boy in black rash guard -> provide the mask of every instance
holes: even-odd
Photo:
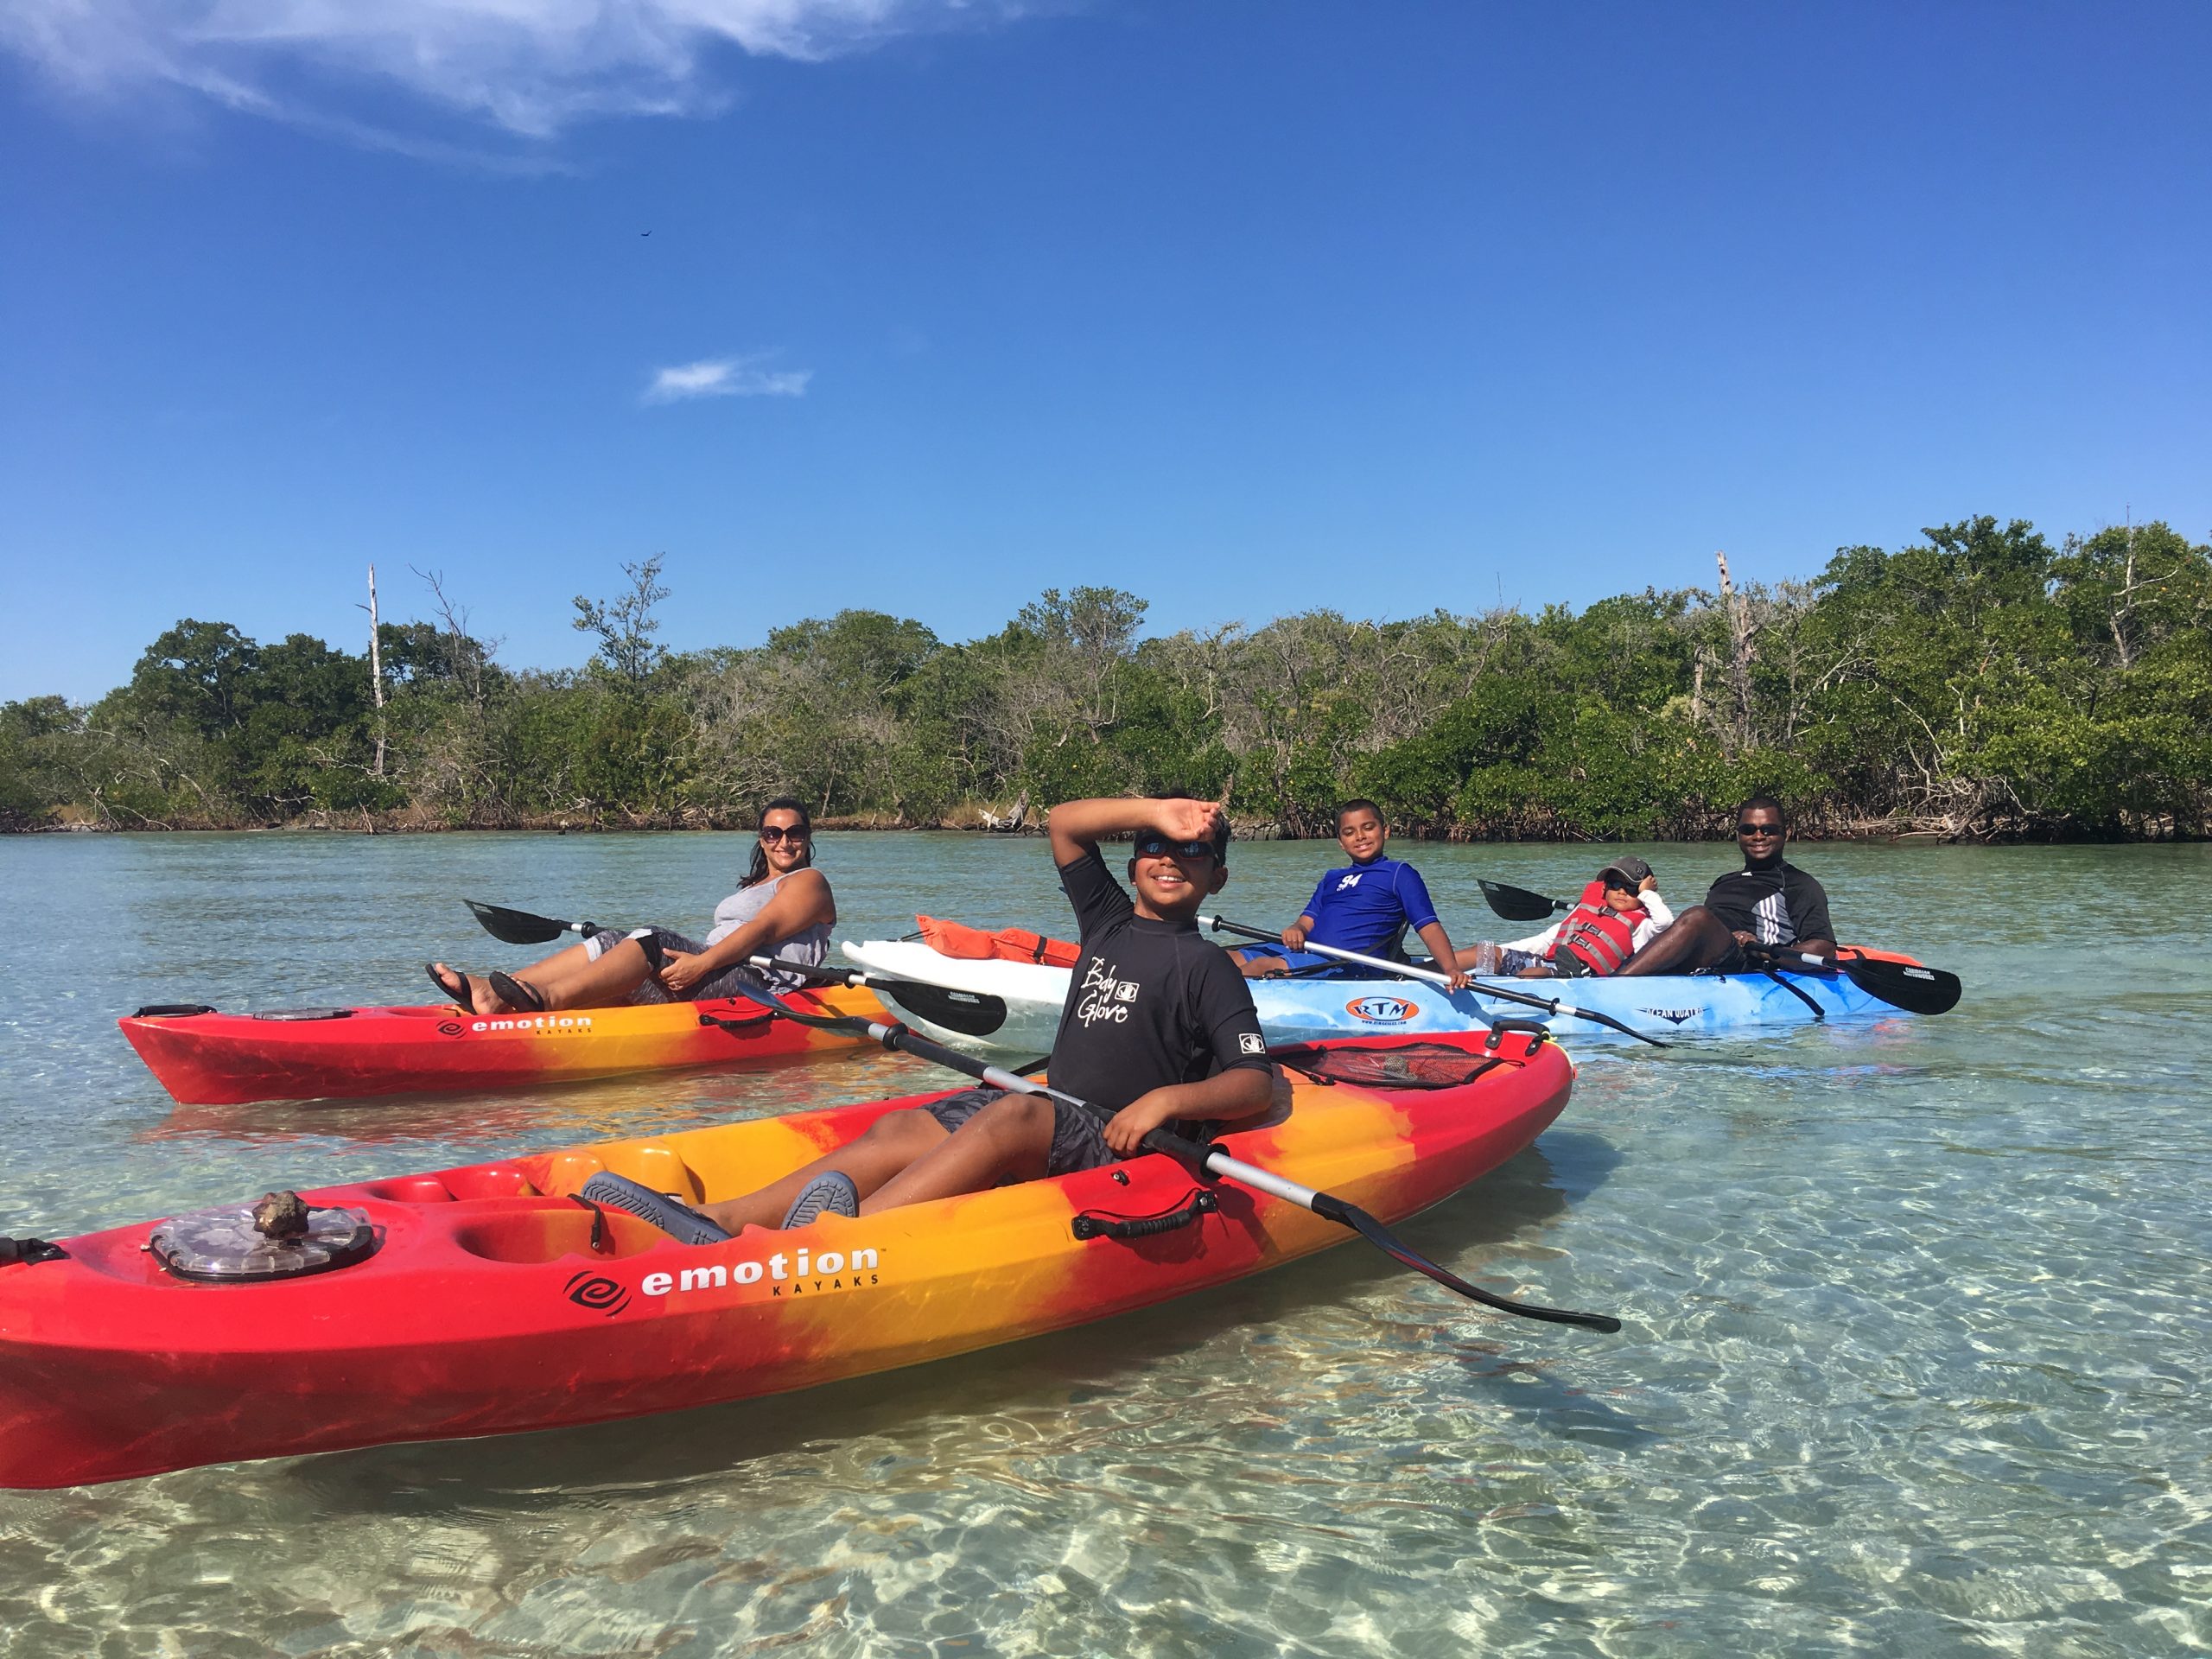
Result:
[[[1080,925],[1083,954],[1073,973],[1051,1066],[1052,1085],[1112,1112],[1110,1122],[1044,1098],[976,1087],[925,1108],[886,1114],[860,1138],[765,1189],[705,1209],[718,1227],[804,1225],[823,1212],[865,1213],[1101,1166],[1138,1153],[1144,1135],[1164,1124],[1235,1121],[1266,1111],[1273,1100],[1273,1074],[1247,982],[1225,951],[1199,938],[1196,913],[1225,882],[1229,829],[1219,804],[1173,796],[1167,798],[1077,800],[1052,808],[1049,823],[1053,855]],[[1122,834],[1135,840],[1128,868],[1135,901],[1109,872],[1097,842]]]
[[[1743,971],[1752,965],[1745,952],[1747,946],[1778,944],[1812,956],[1830,957],[1837,949],[1824,889],[1815,879],[1783,860],[1788,832],[1783,808],[1773,798],[1757,794],[1738,807],[1735,830],[1745,868],[1719,878],[1710,887],[1704,904],[1689,908],[1621,969],[1622,976]]]

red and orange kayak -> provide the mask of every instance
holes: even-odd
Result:
[[[571,1197],[594,1173],[609,1169],[697,1204],[772,1181],[919,1096],[604,1144],[303,1193],[314,1227],[302,1247],[256,1241],[239,1206],[62,1240],[54,1256],[0,1266],[0,1486],[48,1487],[111,1480],[216,1462],[584,1424],[784,1391],[939,1357],[1115,1315],[1250,1274],[1352,1236],[1305,1209],[1230,1182],[1205,1187],[1181,1162],[1154,1154],[1106,1168],[783,1232],[753,1228],[720,1243],[685,1247],[643,1221]],[[1511,1032],[1486,1051],[1484,1034],[1351,1039],[1288,1053],[1275,1113],[1217,1143],[1235,1158],[1335,1194],[1389,1223],[1432,1205],[1526,1148],[1565,1107],[1573,1065],[1542,1035]],[[245,1238],[267,1275],[247,1281],[239,1258],[179,1252],[179,1238]],[[1143,1217],[1172,1218],[1132,1236],[1109,1224]]]
[[[647,1071],[729,1065],[852,1044],[861,1039],[806,1027],[744,1000],[713,1000],[486,1017],[451,1005],[295,1009],[258,1014],[226,1014],[196,1006],[142,1010],[118,1021],[124,1034],[176,1102],[194,1105],[510,1088],[598,1078]],[[883,1018],[884,1005],[867,989],[832,987],[792,994],[789,1000],[804,1012]]]

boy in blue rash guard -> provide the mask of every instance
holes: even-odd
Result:
[[[1357,798],[1341,805],[1337,815],[1337,839],[1352,863],[1325,874],[1298,920],[1281,933],[1281,945],[1254,945],[1232,952],[1247,977],[1271,976],[1332,960],[1306,950],[1309,944],[1387,958],[1395,954],[1405,929],[1412,927],[1440,965],[1454,963],[1454,951],[1420,874],[1411,866],[1385,855],[1389,830],[1375,802]],[[1464,972],[1450,967],[1452,989],[1463,988],[1468,979]]]

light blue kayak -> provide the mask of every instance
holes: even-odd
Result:
[[[1496,982],[1505,988],[1610,1016],[1635,1031],[1665,1039],[1678,1034],[1725,1034],[1758,1028],[1898,1014],[1842,977],[1779,972],[1769,974]],[[1420,1033],[1460,1029],[1491,1018],[1534,1019],[1576,1040],[1630,1040],[1624,1034],[1562,1010],[1556,1014],[1471,991],[1448,993],[1438,987],[1402,979],[1325,979],[1254,982],[1255,1001],[1265,1029],[1285,1040],[1383,1032]]]
[[[1826,1020],[1857,1020],[1903,1014],[1842,977],[1784,972],[1767,974],[1497,982],[1503,988],[1607,1014],[1641,1033],[1667,1040],[1679,1035],[1725,1035]],[[1450,995],[1440,988],[1409,979],[1332,977],[1253,981],[1254,998],[1263,1029],[1272,1042],[1288,1043],[1338,1036],[1463,1031],[1496,1017],[1537,1020],[1574,1041],[1630,1041],[1622,1033],[1563,1012],[1554,1014],[1470,990]],[[1027,1052],[1051,1048],[1070,986],[1071,970],[1028,962],[948,957],[919,941],[843,942],[843,955],[873,973],[1003,1000],[1007,1020],[987,1041]],[[907,1023],[946,1042],[962,1039],[908,1014]]]

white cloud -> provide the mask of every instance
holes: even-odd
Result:
[[[814,61],[865,48],[898,35],[997,21],[1019,15],[1036,0],[0,0],[0,46],[33,61],[56,80],[86,93],[118,93],[160,81],[187,88],[232,109],[343,133],[352,123],[296,90],[302,75],[397,86],[421,99],[526,138],[551,138],[564,126],[590,116],[702,113],[721,104],[705,60],[720,46],[753,54]]]
[[[812,375],[811,370],[772,371],[758,367],[758,359],[738,357],[707,359],[658,370],[643,397],[646,403],[658,404],[719,396],[803,397]]]

